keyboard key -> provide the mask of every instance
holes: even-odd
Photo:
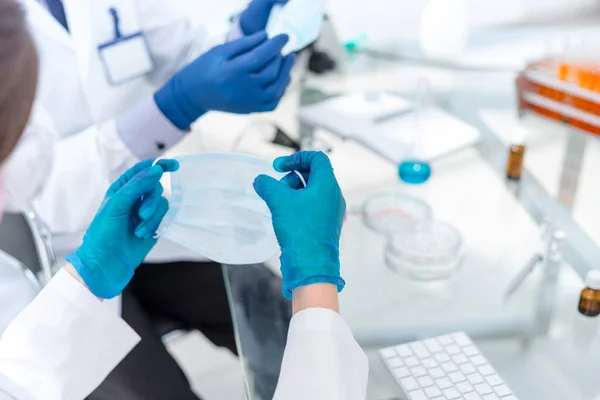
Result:
[[[448,376],[450,380],[454,383],[456,383],[461,382],[466,380],[465,376],[460,372],[457,371],[457,372],[450,373]]]
[[[452,362],[448,362],[441,365],[442,369],[448,373],[452,372],[457,371],[458,367],[457,365]]]
[[[480,383],[482,384],[475,385],[475,389],[480,395],[484,395],[492,393],[492,388],[486,383]]]
[[[397,378],[404,378],[410,376],[410,372],[408,368],[404,367],[400,367],[393,370],[394,374]]]
[[[464,395],[464,400],[482,400],[482,397],[480,396],[475,392],[471,392]]]
[[[459,368],[463,374],[467,375],[473,373],[477,371],[477,369],[471,364],[463,364],[459,366]]]
[[[451,381],[447,378],[443,377],[445,378],[438,379],[436,380],[436,384],[441,390],[449,388],[453,386]]]
[[[476,366],[481,366],[488,363],[487,362],[486,360],[483,356],[479,355],[471,358],[471,362]]]
[[[438,353],[434,355],[434,357],[437,361],[439,363],[443,363],[449,361],[450,361],[450,356],[447,354],[443,352],[442,353]]]
[[[416,390],[416,391],[409,392],[408,395],[410,400],[429,400],[429,399],[424,392],[420,390]]]
[[[508,387],[506,385],[502,384],[493,388],[497,395],[501,396],[501,397],[510,395],[512,393]]]
[[[433,368],[435,368],[438,364],[434,359],[430,357],[431,358],[427,358],[421,361],[423,366],[428,369]]]
[[[446,347],[446,352],[451,355],[453,355],[457,354],[461,352],[461,349],[456,345],[453,344]]]
[[[502,398],[502,400],[517,400],[517,398],[513,395],[509,395],[507,396]]]
[[[500,400],[500,398],[494,394],[483,395],[483,400]]]
[[[416,366],[420,364],[419,360],[415,357],[409,357],[404,360],[406,366],[411,367],[412,367]]]
[[[452,360],[457,364],[459,365],[464,364],[469,362],[469,359],[463,354],[457,354],[453,356],[452,355]]]
[[[428,376],[424,376],[417,379],[418,382],[421,387],[422,388],[426,388],[431,386],[434,385],[434,381]]]
[[[469,383],[465,381],[466,382],[461,382],[456,385],[457,390],[462,394],[465,394],[473,391],[475,389]]]
[[[387,348],[381,350],[380,353],[384,358],[389,358],[396,357],[397,355],[396,350],[395,352],[394,348]]]
[[[480,374],[476,373],[474,374],[468,375],[467,378],[471,384],[476,385],[484,382],[484,379]]]
[[[452,334],[452,337],[457,344],[462,347],[468,346],[472,344],[472,342],[470,338],[463,332],[460,332]]]
[[[463,353],[470,357],[473,356],[480,354],[476,347],[472,346],[469,346],[462,349]]]
[[[416,377],[420,377],[426,375],[427,375],[427,370],[421,366],[416,366],[418,367],[411,368],[411,372],[412,376]]]
[[[496,386],[502,385],[503,383],[502,379],[497,375],[495,374],[485,378],[488,384],[493,387]]]
[[[435,398],[442,395],[442,393],[439,388],[433,386],[425,389],[425,392],[427,396],[431,399]]]
[[[403,388],[407,391],[409,391],[419,389],[419,385],[415,379],[411,377],[407,377],[400,380],[400,383]]]
[[[429,375],[435,379],[436,379],[444,377],[446,375],[442,369],[438,368],[431,368],[433,369],[429,369]]]
[[[453,388],[448,388],[450,389],[443,390],[443,393],[446,398],[446,399],[450,400],[457,399],[461,397],[460,393],[455,389]]]
[[[398,357],[394,357],[394,358],[387,359],[387,361],[388,365],[392,368],[400,367],[404,365],[403,361]]]
[[[399,345],[401,346],[396,346],[395,349],[399,356],[404,358],[412,355],[412,351],[408,345]]]
[[[490,366],[492,365],[487,364],[489,365],[484,365],[478,368],[480,373],[484,376],[495,374],[496,372],[493,367]]]
[[[415,342],[411,344],[410,345],[410,346],[413,352],[417,357],[422,359],[425,358],[429,357],[431,355],[423,343],[419,342]]]
[[[424,341],[424,342],[426,346],[431,353],[436,353],[440,352],[444,349],[443,348],[439,342],[435,339],[428,339]]]
[[[440,343],[444,346],[446,346],[454,343],[454,342],[450,335],[444,335],[437,338]]]

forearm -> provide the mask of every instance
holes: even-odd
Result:
[[[306,286],[299,287],[293,291],[292,300],[292,307],[294,315],[303,310],[311,308],[320,308],[329,309],[339,314],[339,303],[337,286],[329,283],[317,283]]]

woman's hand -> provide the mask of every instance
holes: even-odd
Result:
[[[175,172],[179,166],[176,160],[161,160],[152,167],[153,160],[148,160],[137,164],[125,173],[110,187],[100,208],[85,235],[81,246],[66,258],[72,265],[93,294],[100,298],[108,299],[119,295],[132,278],[135,270],[143,261],[157,241],[154,237],[157,228],[168,211],[168,202],[162,195],[160,180],[164,172]]]

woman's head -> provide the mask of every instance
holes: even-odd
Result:
[[[34,44],[28,30],[22,8],[15,0],[0,0],[0,164],[4,162],[13,150],[22,134],[28,120],[34,99],[37,84],[38,64],[37,55]]]

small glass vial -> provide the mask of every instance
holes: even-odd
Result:
[[[587,287],[582,290],[580,297],[578,308],[579,313],[588,317],[597,317],[600,313],[600,270],[593,270],[588,272],[585,283]]]
[[[510,147],[506,169],[506,174],[508,179],[516,180],[520,179],[522,174],[524,157],[526,149],[525,140],[527,133],[523,128],[518,128],[515,134],[514,138]]]

